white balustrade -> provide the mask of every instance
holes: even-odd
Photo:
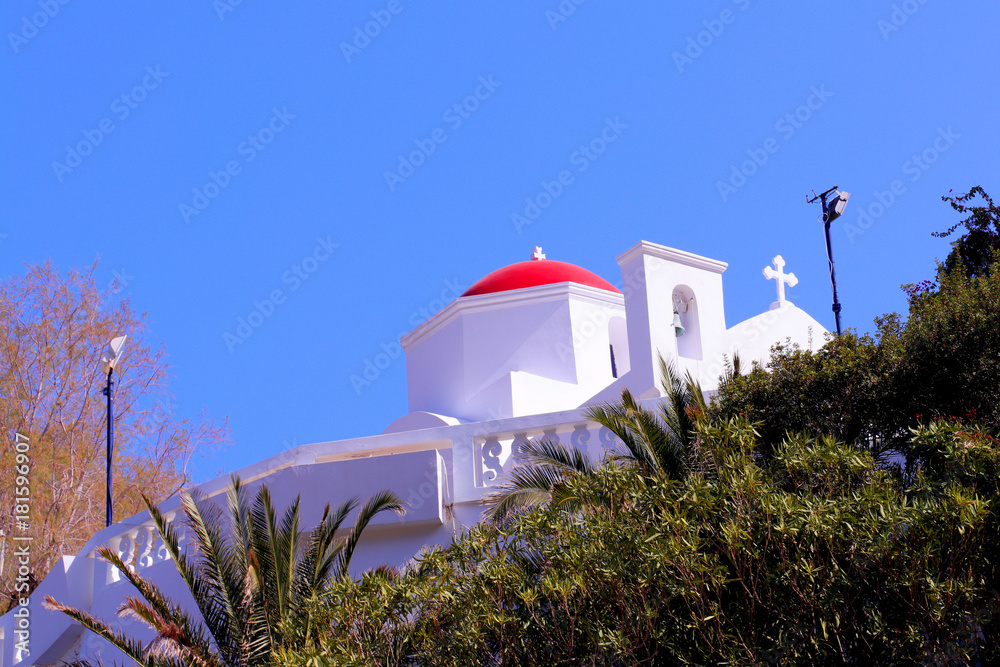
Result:
[[[171,560],[171,556],[153,522],[151,521],[143,525],[126,527],[123,532],[109,539],[107,544],[119,557],[125,565],[135,572],[152,566],[160,562]],[[120,581],[122,577],[118,570],[114,569],[111,574],[111,583]],[[181,545],[185,542],[186,531],[178,529]],[[96,548],[87,555],[92,558],[100,558]],[[168,521],[174,522],[174,512],[167,516]]]
[[[606,428],[595,423],[585,422],[574,422],[523,431],[486,434],[475,437],[475,445],[477,465],[474,471],[476,488],[490,487],[499,484],[504,473],[523,463],[525,446],[530,443],[548,440],[553,441],[565,442],[598,458],[604,450],[615,449],[619,440]]]

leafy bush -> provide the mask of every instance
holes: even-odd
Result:
[[[878,319],[876,335],[859,336],[849,332],[831,340],[817,352],[777,345],[767,369],[757,366],[747,374],[731,376],[722,382],[711,413],[718,418],[741,416],[761,424],[763,455],[767,456],[788,432],[805,432],[817,438],[826,433],[869,452],[884,462],[894,454],[905,455],[912,469],[921,462],[918,453],[910,448],[910,428],[941,418],[958,418],[995,432],[1000,426],[1000,272],[995,265],[992,271],[971,279],[959,270],[943,275],[939,286],[909,286],[909,316],[904,324],[896,314]]]
[[[477,526],[450,547],[425,554],[416,566],[402,573],[373,572],[358,582],[341,581],[321,609],[328,630],[310,651],[282,650],[277,664],[438,665],[908,664],[997,659],[997,532],[995,466],[1000,454],[995,441],[954,423],[934,422],[912,435],[917,448],[933,449],[945,464],[938,476],[920,474],[918,483],[905,491],[870,455],[832,439],[796,435],[780,443],[766,465],[755,454],[747,423],[699,425],[700,442],[718,461],[718,478],[645,479],[613,461],[567,481],[581,501],[571,513],[549,505],[527,511],[501,524]]]

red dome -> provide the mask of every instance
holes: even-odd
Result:
[[[461,296],[470,296],[500,292],[536,286],[572,282],[620,294],[618,289],[604,279],[589,271],[573,264],[559,261],[542,259],[520,262],[504,267],[490,273],[478,281],[465,291]]]

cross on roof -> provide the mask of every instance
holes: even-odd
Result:
[[[546,255],[542,252],[542,248],[539,246],[535,246],[533,249],[531,259],[534,260],[542,260],[546,259]]]
[[[777,270],[773,269],[769,266],[763,269],[764,276],[768,279],[775,279],[777,282],[777,289],[778,301],[774,304],[772,304],[772,308],[781,307],[788,303],[785,298],[785,284],[793,288],[798,282],[797,277],[792,273],[785,274],[783,270],[785,265],[785,261],[781,255],[773,257],[773,263]]]

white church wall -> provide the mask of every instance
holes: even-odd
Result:
[[[824,344],[826,330],[810,316],[783,299],[783,284],[795,284],[777,257],[770,276],[779,280],[779,300],[769,311],[726,329],[721,281],[725,263],[643,241],[619,256],[625,295],[575,283],[559,283],[460,298],[402,339],[406,352],[410,413],[389,425],[383,434],[345,441],[317,443],[288,450],[237,472],[252,492],[266,482],[277,507],[284,507],[301,494],[303,530],[318,523],[324,506],[356,496],[363,501],[382,488],[392,490],[408,504],[407,516],[381,515],[372,523],[355,555],[352,574],[380,565],[403,566],[425,547],[443,545],[481,519],[485,500],[520,459],[525,443],[550,438],[581,449],[597,460],[617,444],[610,432],[586,420],[582,405],[617,400],[624,386],[651,405],[659,395],[659,353],[701,381],[705,390],[714,388],[734,350],[746,361],[766,361],[772,344],[787,340],[815,350]],[[154,533],[149,515],[142,512],[96,534],[75,558],[65,558],[31,597],[33,655],[19,660],[13,651],[17,619],[10,612],[0,620],[0,667],[22,667],[44,656],[46,661],[100,657],[103,642],[39,603],[46,592],[124,627],[115,614],[129,586],[95,555],[98,545],[109,545],[144,576],[151,576],[190,609],[195,605]],[[198,491],[213,502],[224,502],[228,475],[199,485]],[[686,334],[679,339],[674,328],[674,296],[688,308],[678,311]],[[178,519],[179,500],[174,498],[159,505],[166,516]],[[618,379],[612,376],[610,347],[614,345]]]
[[[612,321],[616,319],[624,323],[625,312],[623,296],[606,293],[597,298],[586,298],[579,296],[570,299],[572,351],[558,347],[555,351],[560,358],[572,359],[575,366],[577,381],[582,396],[572,407],[577,405],[588,396],[613,382],[611,358],[611,337]],[[616,352],[628,365],[627,333]]]
[[[769,310],[736,325],[728,333],[727,348],[732,351],[738,351],[742,362],[748,365],[756,361],[765,367],[769,363],[771,347],[777,344],[795,344],[804,350],[817,351],[828,341],[828,331],[817,321],[804,311],[786,301],[782,307]]]
[[[621,295],[585,286],[566,283],[527,288],[501,293],[462,297],[402,340],[407,357],[410,410],[448,415],[470,421],[571,408],[612,380],[608,323],[612,317],[625,315]]]
[[[554,350],[561,346],[572,346],[570,309],[567,297],[547,287],[523,289],[523,292],[537,291],[530,300],[508,301],[496,310],[477,309],[463,312],[464,334],[464,348],[466,391],[472,395],[508,372],[519,371],[566,383],[577,383],[576,368],[572,358],[562,358],[557,354],[540,355],[537,350]],[[492,299],[494,294],[466,299]]]
[[[422,430],[425,429],[458,424],[460,421],[456,418],[429,412],[421,411],[415,411],[407,414],[395,420],[383,430],[383,434]]]
[[[462,418],[464,410],[465,378],[464,356],[459,353],[464,347],[464,325],[456,315],[457,308],[454,303],[403,338],[402,342],[405,352],[409,408],[410,412],[422,411]]]
[[[614,377],[619,378],[628,373],[630,369],[630,357],[628,343],[628,338],[627,325],[623,306],[622,314],[613,316],[609,321],[608,327],[609,331],[609,340],[611,347],[610,351],[614,357]]]
[[[626,293],[625,302],[631,366],[628,382],[633,391],[644,397],[659,395],[659,354],[669,361],[681,358],[680,351],[689,353],[679,365],[683,367],[697,367],[698,357],[726,332],[721,275],[727,267],[725,263],[653,243],[642,241],[618,257],[623,277],[630,286]],[[680,347],[674,326],[674,294],[679,291],[686,300],[694,299],[693,310],[683,314],[693,326],[684,336],[690,336]]]
[[[365,499],[384,488],[390,488],[404,499],[416,489],[431,497],[402,516],[391,513],[383,513],[375,517],[370,527],[393,527],[399,525],[442,525],[446,481],[441,458],[437,451],[432,450],[291,466],[245,485],[249,498],[255,497],[260,486],[267,483],[275,507],[287,507],[300,496],[300,522],[303,527],[314,526],[320,521],[326,502],[336,505],[351,498]],[[356,510],[347,520],[353,523]],[[220,496],[216,496],[217,502],[224,499]]]
[[[47,596],[84,608],[90,608],[93,599],[95,562],[91,559],[69,556],[58,558],[49,573],[32,593],[30,606],[24,607],[16,606],[4,616],[0,629],[0,637],[4,639],[0,660],[0,667],[18,664],[31,664],[38,659],[38,664],[57,663],[63,654],[75,644],[83,633],[83,628],[67,617],[53,614],[41,608],[41,602]],[[30,655],[21,653],[16,644],[26,641],[31,650]],[[18,636],[17,630],[30,634]]]

